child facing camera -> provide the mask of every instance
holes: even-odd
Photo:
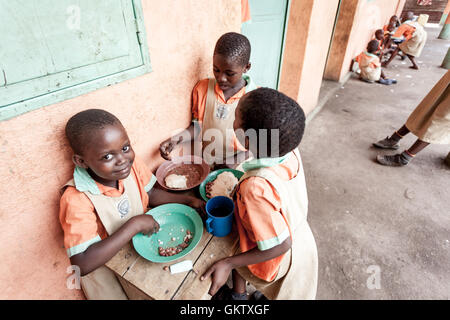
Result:
[[[136,157],[130,140],[125,129],[117,117],[106,111],[97,109],[89,109],[76,114],[67,121],[65,132],[74,153],[72,158],[75,165],[73,177],[64,187],[60,203],[59,219],[64,233],[64,244],[72,265],[78,266],[80,270],[82,288],[87,299],[128,299],[122,288],[112,272],[104,266],[133,236],[141,232],[149,235],[159,231],[159,225],[151,215],[144,214],[148,208],[171,202],[181,203],[197,208],[203,206],[203,201],[194,197],[170,193],[154,187],[156,179],[142,160]]]

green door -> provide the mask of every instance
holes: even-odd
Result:
[[[249,0],[251,21],[247,22],[242,25],[242,32],[250,41],[252,49],[250,61],[252,65],[251,69],[248,73],[253,79],[257,86],[267,87],[278,89],[279,78],[284,41],[285,27],[288,8],[288,0]]]

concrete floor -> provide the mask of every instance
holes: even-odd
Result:
[[[383,167],[374,161],[377,153],[390,154],[394,151],[381,151],[372,147],[372,143],[389,135],[402,126],[411,112],[447,70],[439,67],[450,45],[450,41],[437,40],[440,28],[427,28],[428,40],[421,57],[417,59],[421,70],[408,69],[409,61],[396,58],[385,71],[387,76],[398,80],[398,84],[390,86],[370,84],[351,78],[334,92],[322,108],[308,124],[304,138],[300,146],[304,164],[309,196],[309,222],[316,239],[319,256],[319,281],[317,299],[450,299],[450,169],[442,162],[450,150],[450,145],[431,145],[422,151],[408,166],[400,168]],[[410,134],[401,141],[401,151],[410,146],[417,138]]]

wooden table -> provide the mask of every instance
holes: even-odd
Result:
[[[200,276],[216,261],[224,257],[229,256],[234,254],[238,248],[238,237],[237,232],[233,226],[232,232],[227,237],[214,237],[205,230],[200,241],[194,250],[184,257],[176,261],[169,263],[153,263],[140,256],[134,249],[131,242],[123,248],[105,265],[110,269],[115,272],[125,291],[130,299],[136,299],[140,300],[145,299],[168,300],[172,299],[181,300],[206,300],[212,298],[208,293],[211,283],[210,278],[200,281]],[[166,271],[162,268],[185,260],[192,260],[193,266],[193,270],[181,273],[171,274],[170,270]]]

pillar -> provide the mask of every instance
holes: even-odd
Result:
[[[450,0],[448,0],[446,7],[447,8],[445,8],[443,13],[439,24],[442,25],[444,25],[447,18],[449,14],[450,10]]]
[[[449,40],[450,38],[450,15],[448,15],[444,25],[438,37],[440,39]]]
[[[441,66],[441,67],[446,69],[450,69],[450,46],[448,50],[448,51],[445,57]]]

